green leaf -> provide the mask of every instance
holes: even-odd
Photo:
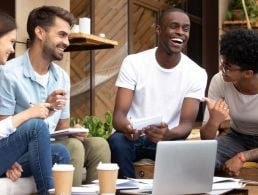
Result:
[[[112,124],[112,113],[108,111],[108,112],[105,113],[105,119],[103,122],[99,117],[95,116],[85,116],[82,120],[82,124],[84,127],[89,129],[89,136],[100,137],[104,137],[102,138],[107,139],[110,135],[112,132],[113,127]],[[74,119],[72,119],[72,121],[77,121]]]

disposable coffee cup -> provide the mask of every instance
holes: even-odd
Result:
[[[82,18],[79,18],[79,29],[80,33],[89,34],[91,34],[91,19],[86,17]]]
[[[115,163],[100,163],[97,168],[99,184],[99,194],[102,195],[115,195],[116,191],[116,184],[118,173],[119,166]]]
[[[71,195],[72,190],[73,176],[74,169],[73,165],[67,164],[55,164],[52,168],[53,175],[54,179],[55,195]]]

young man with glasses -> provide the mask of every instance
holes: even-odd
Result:
[[[216,137],[217,131],[221,123],[228,118],[230,118],[230,129],[227,134],[217,137],[218,142],[218,146],[216,164],[216,170],[219,171],[224,169],[230,176],[239,175],[243,162],[250,161],[258,161],[258,119],[257,121],[258,112],[258,35],[256,31],[241,29],[226,32],[222,37],[220,47],[220,53],[221,57],[220,66],[221,71],[212,78],[209,88],[208,98],[206,98],[207,106],[204,117],[204,124],[201,129],[201,135],[202,139],[215,139]]]
[[[240,70],[242,69],[237,66],[230,64],[221,58],[220,61],[220,68],[223,73],[227,73],[235,71],[242,71]]]

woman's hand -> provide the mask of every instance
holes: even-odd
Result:
[[[6,177],[12,180],[13,181],[15,181],[20,178],[23,171],[23,170],[20,164],[16,162],[12,165],[12,167],[6,171]]]
[[[44,119],[48,117],[49,115],[50,104],[48,103],[41,103],[33,105],[25,111],[30,117],[31,118],[40,118]]]

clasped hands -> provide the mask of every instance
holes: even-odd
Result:
[[[169,131],[168,126],[166,123],[161,122],[160,126],[152,125],[151,125],[140,130],[137,130],[133,129],[131,124],[127,125],[127,129],[126,130],[125,135],[128,140],[133,141],[139,138],[140,136],[145,134],[151,141],[156,143],[159,141],[164,140],[168,140]]]
[[[224,171],[230,176],[238,176],[240,174],[240,170],[244,163],[239,157],[238,155],[240,154],[238,154],[234,156],[230,159],[226,161],[224,167]]]

